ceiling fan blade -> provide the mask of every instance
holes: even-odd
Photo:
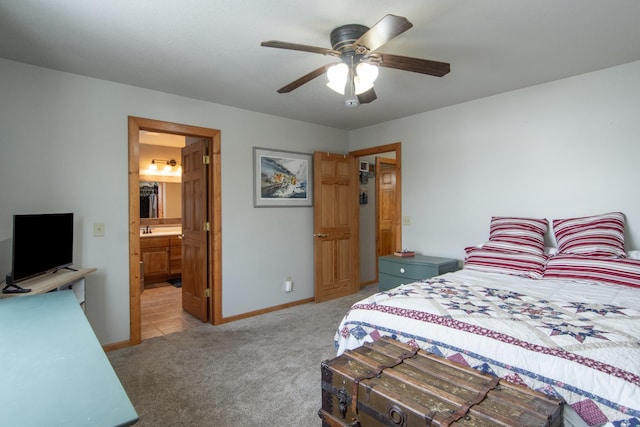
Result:
[[[445,75],[450,72],[450,64],[448,63],[416,58],[380,53],[370,57],[374,60],[371,62],[383,67],[392,68],[419,73],[440,77]]]
[[[364,104],[369,103],[377,99],[377,96],[373,87],[367,91],[362,93],[359,95],[357,95],[358,100],[360,104]]]
[[[266,47],[294,50],[315,53],[332,56],[340,56],[340,53],[331,49],[312,46],[300,44],[291,43],[279,41],[272,40],[270,41],[265,41],[261,43],[261,46]]]
[[[317,77],[325,73],[334,63],[331,63],[323,66],[305,75],[283,87],[277,90],[278,93],[288,93]]]
[[[360,54],[365,54],[374,51],[392,39],[411,28],[414,25],[404,17],[388,14],[379,21],[357,40],[352,45],[354,50]]]

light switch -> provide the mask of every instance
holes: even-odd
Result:
[[[402,217],[403,223],[403,225],[408,226],[412,225],[412,220],[411,216],[404,216]]]
[[[94,223],[94,236],[97,237],[103,237],[105,234],[105,227],[104,223]]]

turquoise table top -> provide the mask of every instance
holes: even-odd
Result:
[[[10,426],[122,426],[134,424],[138,420],[138,416],[77,301],[73,291],[55,292],[0,300],[0,424]]]

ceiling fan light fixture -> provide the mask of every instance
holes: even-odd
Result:
[[[334,82],[336,81],[332,82],[331,81],[327,83],[327,87],[328,87],[337,93],[343,96],[345,92],[344,88],[346,83],[346,79],[344,82],[340,83]]]
[[[374,65],[364,62],[360,62],[356,67],[356,75],[354,78],[355,92],[357,96],[373,88],[376,79],[378,75],[378,67]]]
[[[373,82],[363,81],[359,76],[355,76],[354,79],[355,95],[359,95],[369,90],[374,86]]]
[[[372,86],[378,76],[379,71],[377,66],[366,62],[360,62],[356,67],[356,72],[361,81],[368,83],[370,82]]]
[[[327,86],[334,91],[344,96],[349,70],[347,64],[343,63],[339,63],[330,67],[327,71],[327,76],[328,80]]]

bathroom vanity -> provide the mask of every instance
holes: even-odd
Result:
[[[144,284],[161,282],[180,277],[182,270],[182,234],[179,227],[167,227],[164,229],[161,227],[154,227],[149,234],[141,232],[140,239],[141,260],[144,264]]]

